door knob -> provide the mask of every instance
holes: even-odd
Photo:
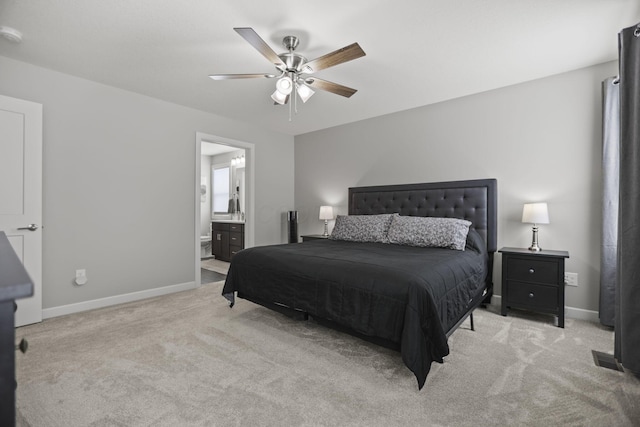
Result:
[[[19,230],[23,230],[36,231],[38,229],[38,225],[34,224],[30,224],[26,227],[21,227],[17,229]]]

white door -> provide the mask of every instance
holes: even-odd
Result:
[[[42,211],[42,105],[0,95],[0,230],[5,233],[32,280],[34,284],[34,296],[17,301],[16,327],[42,321],[42,233],[41,229]]]

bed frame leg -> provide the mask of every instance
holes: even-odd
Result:
[[[473,312],[471,312],[469,317],[470,319],[470,327],[472,331],[475,331],[474,326],[473,316]]]

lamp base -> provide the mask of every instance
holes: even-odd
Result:
[[[324,231],[322,235],[325,237],[327,237],[329,236],[328,229],[328,220],[324,220]]]
[[[542,250],[538,245],[538,227],[535,223],[532,229],[533,230],[532,243],[530,247],[528,249],[531,251],[537,252]]]

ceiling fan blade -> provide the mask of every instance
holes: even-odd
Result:
[[[303,66],[302,73],[312,73],[359,58],[366,55],[357,42],[337,50],[310,61]]]
[[[326,91],[349,98],[358,91],[355,89],[351,88],[335,83],[313,77],[311,77],[304,80],[304,83],[315,89],[318,89]]]
[[[273,78],[277,76],[270,74],[215,74],[213,75],[209,75],[210,78],[214,80],[219,80],[238,79],[261,78]]]
[[[278,68],[286,68],[286,66],[280,58],[271,48],[252,28],[248,27],[243,27],[239,28],[234,28],[234,30],[248,42],[266,58]]]

